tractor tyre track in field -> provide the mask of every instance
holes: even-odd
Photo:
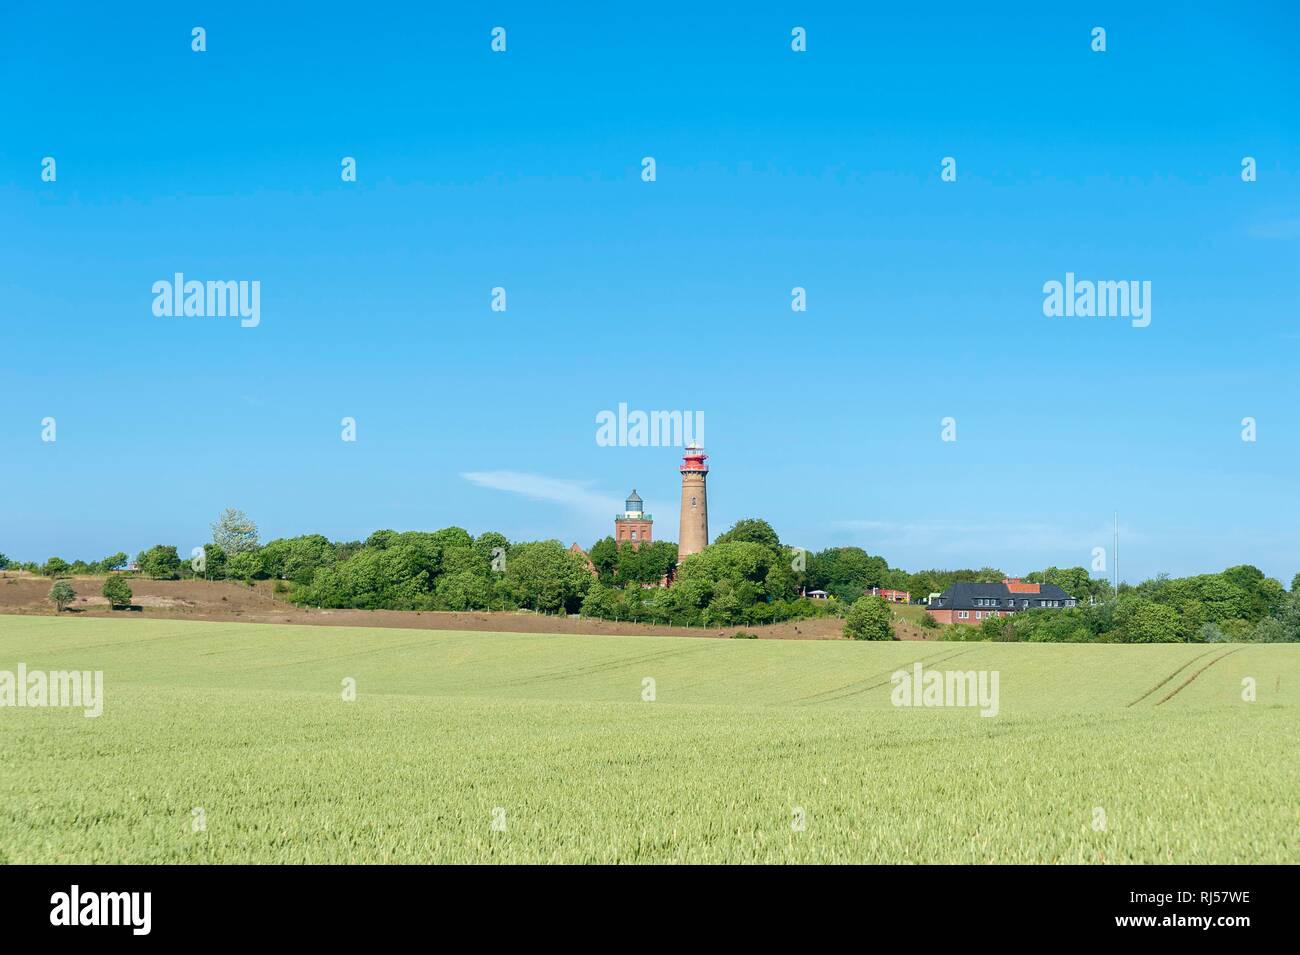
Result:
[[[1193,663],[1209,654],[1214,652],[1214,648],[1210,648],[1199,654],[1190,658],[1132,702],[1126,704],[1126,708],[1134,706],[1149,697]]]
[[[1167,695],[1157,702],[1157,706],[1161,705],[1171,699],[1192,682],[1202,673],[1211,666],[1229,656],[1240,651],[1246,647],[1238,647],[1215,658],[1196,671],[1185,681]]]
[[[792,703],[811,703],[822,702],[817,697],[824,697],[857,687],[868,681],[877,679],[884,674],[882,673],[869,676],[826,690],[820,691],[801,697],[795,698]],[[921,657],[916,661],[909,661],[907,665],[910,666],[916,662],[932,661],[937,657],[949,652],[949,648],[941,648],[927,656]],[[895,672],[891,670],[887,672]]]
[[[828,692],[839,694],[835,695],[821,694],[823,698],[815,701],[810,705],[816,705],[844,700],[890,684],[892,680],[891,676],[877,682],[851,690],[857,683]],[[905,666],[909,667],[917,663],[923,663],[937,664],[976,651],[980,647],[973,647],[949,653],[945,656],[933,655],[913,661]],[[881,674],[876,677],[869,677],[858,683],[877,679],[885,674]],[[890,673],[891,674],[907,667],[896,667]],[[848,692],[839,692],[839,690],[848,690]]]
[[[833,702],[847,699],[892,683],[892,677],[859,689],[821,702]],[[943,659],[934,659],[932,663],[946,662],[956,657],[973,652],[981,648],[974,647],[951,654]],[[897,669],[890,673],[897,672]]]
[[[627,656],[576,667],[564,667],[547,670],[522,678],[501,681],[491,684],[495,688],[516,688],[536,684],[589,676],[653,662],[668,658],[707,651],[710,647],[706,644],[666,649],[660,649],[636,656]]]

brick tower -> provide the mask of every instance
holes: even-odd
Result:
[[[625,512],[615,517],[615,539],[618,544],[631,543],[635,549],[640,543],[652,543],[652,516],[644,513],[642,500],[634,488],[625,502]]]
[[[681,466],[682,486],[680,528],[678,547],[678,559],[701,551],[708,543],[708,529],[706,481],[708,471],[707,456],[699,445],[692,443],[686,447]]]

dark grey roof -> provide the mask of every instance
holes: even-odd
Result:
[[[642,503],[642,499],[634,488],[631,493],[626,500],[628,503],[633,502]]]
[[[1056,584],[1040,584],[1038,593],[1013,593],[1005,583],[986,583],[958,582],[949,587],[931,606],[938,609],[967,610],[983,608],[1020,609],[1031,609],[1041,606],[1041,601],[1069,601],[1074,600]],[[996,599],[997,605],[977,604],[976,599],[983,600]],[[1029,600],[1027,608],[1024,603]]]

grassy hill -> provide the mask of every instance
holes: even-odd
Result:
[[[1294,743],[1300,696],[1300,646],[1157,646],[715,641],[676,638],[465,633],[166,621],[0,617],[0,669],[103,669],[106,704],[98,720],[74,710],[0,708],[0,862],[830,861],[1295,862],[1300,770]],[[919,660],[927,667],[998,672],[1000,714],[984,719],[973,709],[901,708],[890,704],[890,674]],[[1241,700],[1245,676],[1257,683],[1257,701]],[[356,701],[341,699],[347,679],[356,680]],[[642,700],[646,677],[654,680],[654,702]]]

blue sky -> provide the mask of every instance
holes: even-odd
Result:
[[[595,416],[604,409],[695,410],[705,414],[713,533],[744,516],[765,516],[790,544],[863,546],[901,567],[1087,565],[1121,513],[1123,577],[1204,572],[1247,561],[1286,581],[1300,569],[1296,360],[1300,350],[1300,13],[1283,3],[1129,9],[1129,4],[926,5],[911,13],[818,3],[756,4],[713,13],[699,5],[493,5],[464,10],[326,4],[305,15],[260,4],[156,3],[124,12],[97,4],[6,9],[0,39],[0,298],[3,302],[0,551],[19,559],[96,557],[166,541],[189,553],[222,507],[239,506],[260,523],[263,538],[314,532],[351,540],[378,528],[464,528],[588,543],[609,532],[617,503],[635,485],[667,539],[676,539],[677,450],[596,445]],[[261,281],[261,325],[245,329],[234,318],[154,317],[151,285],[180,271],[189,278]],[[1042,285],[1070,271],[1082,278],[1152,282],[1152,321],[1044,317]],[[357,158],[358,182],[340,181],[341,157]],[[807,28],[808,52],[790,51],[792,27]],[[492,287],[507,288],[508,312],[489,309]],[[490,30],[507,28],[507,52],[491,53]],[[807,288],[808,311],[790,311],[792,287]],[[192,27],[207,29],[207,53],[190,51]],[[957,182],[940,181],[942,157],[957,158]],[[1107,52],[1091,52],[1092,27],[1107,28]],[[657,182],[641,181],[641,157],[656,157]],[[357,419],[357,442],[340,441],[342,417]],[[56,157],[58,181],[40,181],[44,156]],[[1258,181],[1241,181],[1243,156],[1256,157]],[[1258,441],[1240,440],[1244,416],[1257,418]],[[57,442],[41,441],[43,418],[57,419]],[[957,441],[939,440],[946,416],[957,419]]]

